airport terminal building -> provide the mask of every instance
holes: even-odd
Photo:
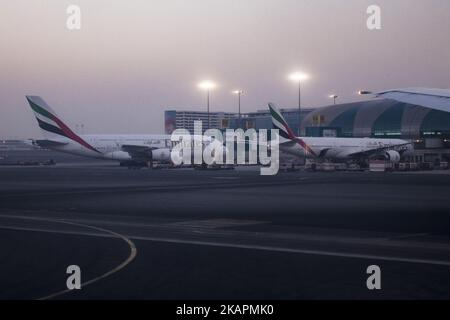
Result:
[[[387,99],[376,100],[329,106],[317,109],[306,116],[302,122],[302,134],[307,136],[353,137],[392,138],[409,140],[414,141],[415,154],[413,159],[407,160],[417,162],[450,161],[450,112],[395,101]]]
[[[215,112],[210,112],[210,120],[211,128],[216,128],[221,130],[242,128],[247,129],[253,128],[257,130],[262,129],[272,129],[272,122],[270,114],[268,110],[257,110],[259,111],[248,113],[242,113],[239,118],[239,113]],[[165,112],[165,133],[170,134],[176,129],[187,129],[192,135],[194,128],[194,121],[202,121],[204,130],[207,126],[208,116],[207,112],[201,111],[187,111],[169,110]],[[286,120],[294,131],[298,131],[298,125],[299,121],[297,108],[283,108],[281,111]],[[302,108],[302,118],[304,118],[311,112],[315,110],[310,108]]]
[[[450,112],[445,111],[431,107],[424,107],[388,99],[379,99],[366,101],[328,106],[314,109],[308,108],[302,108],[302,135],[312,137],[356,137],[404,139],[414,141],[415,155],[405,161],[420,162],[429,162],[450,161]],[[238,113],[210,112],[211,127],[222,129],[230,128],[234,129],[239,128],[272,129],[270,113],[264,109],[256,112],[242,114],[240,119]],[[165,130],[168,135],[176,128],[185,128],[193,131],[193,120],[200,120],[207,121],[207,112],[191,112],[170,110],[165,112]],[[280,110],[295,133],[298,129],[298,108]]]
[[[206,130],[208,126],[208,113],[203,111],[187,111],[173,110],[165,111],[165,133],[170,134],[177,129],[187,129],[192,135],[194,132],[194,121],[202,121],[203,130]],[[230,127],[230,120],[238,118],[238,113],[218,112],[210,112],[209,117],[210,127],[213,128],[225,129]]]

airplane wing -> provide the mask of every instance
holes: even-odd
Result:
[[[122,151],[126,152],[135,160],[147,161],[152,159],[152,151],[158,149],[158,148],[140,145],[122,145],[121,147]]]
[[[388,146],[370,149],[369,150],[365,149],[366,150],[355,151],[348,154],[348,157],[358,158],[359,157],[369,157],[381,154],[382,153],[393,149],[393,148],[397,149],[411,145],[411,142],[407,142],[405,143],[392,146]],[[406,148],[403,150],[405,151],[408,149]]]
[[[420,106],[430,108],[441,111],[450,112],[450,89],[440,89],[418,88],[407,88],[403,89],[395,89],[379,92],[373,93],[377,97],[395,100],[401,102]]]

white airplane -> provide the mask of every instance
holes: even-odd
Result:
[[[168,163],[172,163],[171,156],[171,151],[173,146],[170,135],[78,135],[73,131],[61,120],[47,103],[40,96],[26,96],[29,104],[34,113],[40,128],[45,138],[41,140],[33,140],[32,143],[44,148],[66,153],[92,158],[108,160],[115,160],[130,166],[135,165],[146,165],[152,167],[154,161]],[[208,141],[198,139],[194,136],[193,143],[200,141],[203,145],[208,144]]]
[[[351,138],[304,137],[297,137],[293,132],[279,110],[273,103],[269,103],[269,107],[274,128],[279,130],[280,138],[280,151],[302,158],[304,157],[317,160],[331,160],[346,161],[355,160],[359,161],[370,158],[383,157],[390,162],[397,163],[401,160],[401,155],[406,152],[412,151],[412,143],[404,140],[394,139]]]

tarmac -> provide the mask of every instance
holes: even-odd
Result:
[[[321,299],[450,299],[450,181],[447,174],[429,174],[346,172],[322,173],[292,172],[270,177],[259,176],[259,169],[245,168],[222,171],[201,171],[190,169],[128,170],[113,163],[78,161],[72,158],[60,158],[55,166],[0,166],[0,299]],[[66,286],[67,266],[76,264],[82,269],[82,289],[69,291]],[[370,264],[381,267],[382,290],[368,290],[366,283]]]

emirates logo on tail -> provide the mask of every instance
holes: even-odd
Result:
[[[78,143],[86,148],[95,152],[100,153],[100,152],[89,144],[79,136],[70,129],[65,123],[58,118],[53,110],[45,102],[41,97],[37,96],[26,96],[27,100],[32,110],[33,110],[39,126],[46,134],[61,136],[72,140]]]
[[[317,157],[316,153],[311,149],[311,147],[306,144],[304,140],[296,136],[279,110],[273,103],[269,103],[269,108],[271,115],[273,126],[274,128],[279,130],[280,136],[286,139],[297,142],[305,151],[307,153]]]

